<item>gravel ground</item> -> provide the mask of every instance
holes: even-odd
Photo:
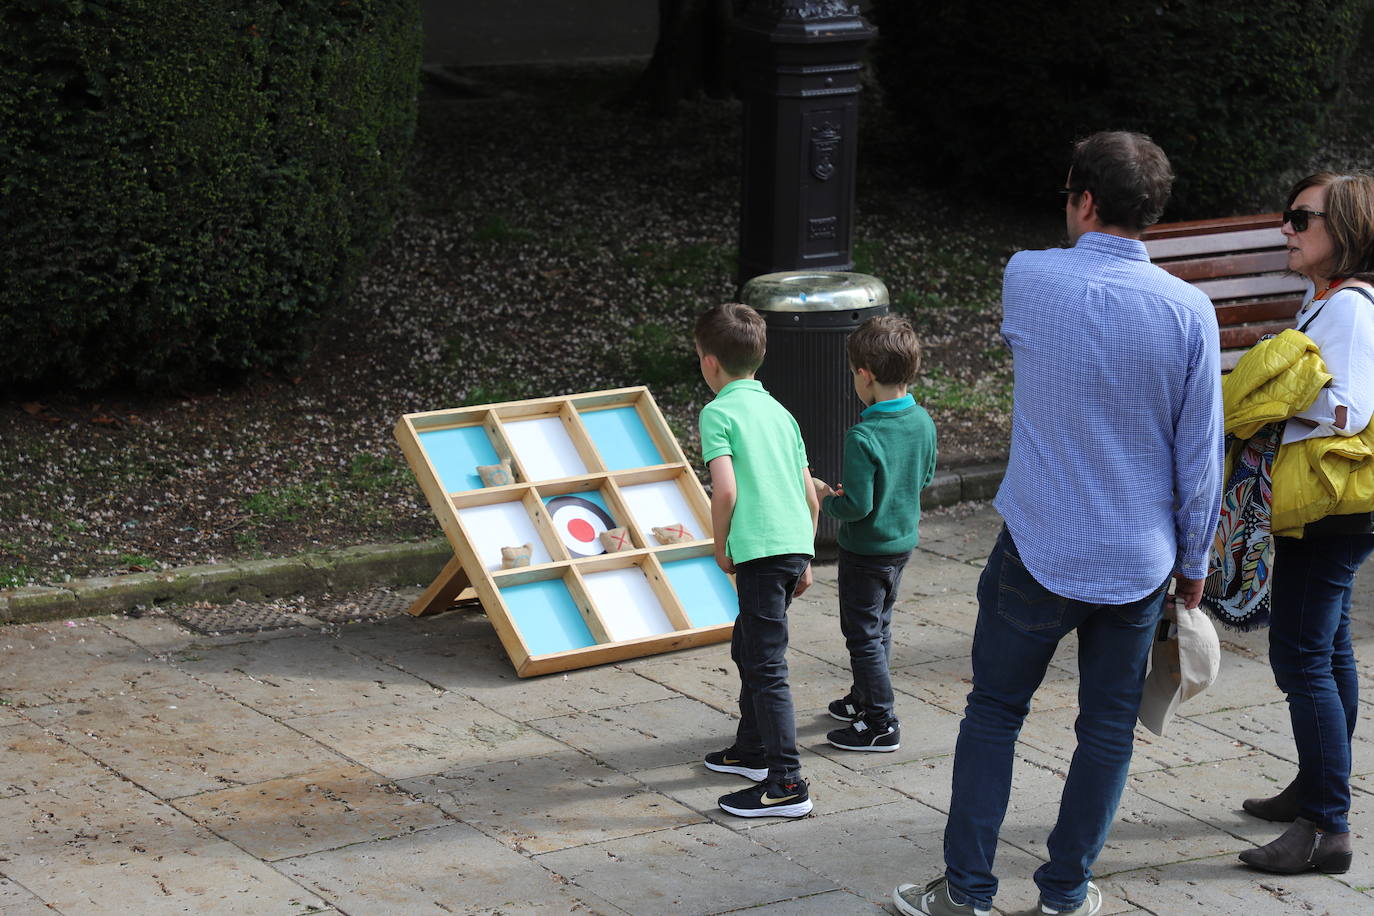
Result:
[[[690,342],[690,323],[703,306],[735,297],[739,103],[687,104],[674,120],[647,120],[606,105],[635,78],[638,64],[490,69],[470,73],[466,92],[431,88],[423,101],[410,197],[355,293],[327,322],[314,355],[291,377],[263,376],[238,389],[150,394],[55,395],[34,401],[0,401],[0,587],[376,542],[430,538],[440,532],[390,433],[398,417],[407,412],[648,383],[690,456],[696,458],[695,415],[710,394],[696,373]],[[870,98],[863,109],[855,268],[881,277],[922,336],[927,358],[916,393],[938,422],[942,465],[994,460],[1004,455],[1011,365],[996,332],[1000,271],[1015,249],[1055,244],[1063,222],[1051,199],[1033,212],[910,183],[899,144]],[[1370,144],[1338,143],[1367,157]]]

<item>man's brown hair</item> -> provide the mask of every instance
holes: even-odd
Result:
[[[725,303],[710,308],[699,316],[694,329],[694,339],[703,354],[714,356],[726,372],[733,376],[742,377],[755,372],[762,363],[766,352],[766,325],[761,315],[751,307],[738,303]]]
[[[1070,190],[1077,194],[1085,190],[1092,192],[1098,215],[1104,225],[1140,232],[1159,220],[1170,196],[1174,175],[1167,156],[1147,135],[1125,131],[1103,131],[1080,140],[1074,144],[1069,181]]]
[[[912,326],[905,318],[891,314],[871,317],[849,336],[846,347],[849,361],[854,369],[864,368],[872,372],[876,381],[885,385],[911,385],[916,378],[921,365],[921,350],[919,340]]]

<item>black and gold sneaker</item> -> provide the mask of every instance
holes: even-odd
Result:
[[[771,780],[752,787],[722,796],[718,801],[720,808],[730,814],[742,817],[803,817],[813,810],[806,781],[798,777],[795,782],[785,784]]]
[[[743,776],[755,782],[763,782],[768,776],[768,768],[761,754],[754,755],[742,754],[734,745],[726,750],[707,754],[704,760],[705,766],[713,771]]]

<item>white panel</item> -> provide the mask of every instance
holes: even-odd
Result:
[[[501,548],[517,546],[527,543],[532,543],[531,564],[550,563],[552,558],[538,534],[522,501],[514,501],[457,510],[458,514],[471,538],[472,546],[486,569],[499,571],[502,567]]]
[[[662,527],[674,524],[683,524],[696,540],[707,537],[676,480],[669,480],[621,487],[630,514],[649,545],[656,544],[652,532],[653,527]]]
[[[544,417],[535,419],[507,422],[503,425],[515,453],[531,481],[548,480],[586,474],[588,471],[560,417]]]
[[[610,639],[615,642],[672,632],[673,627],[640,567],[630,567],[585,574],[584,579],[589,595],[606,626]]]

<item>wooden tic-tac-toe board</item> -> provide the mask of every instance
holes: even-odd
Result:
[[[727,640],[738,608],[734,584],[714,563],[709,500],[646,387],[639,387],[409,414],[400,418],[394,434],[454,550],[454,557],[409,612],[416,615],[444,609],[471,589],[483,605],[520,677],[538,675]],[[485,487],[476,468],[500,463],[509,458],[515,482]],[[598,533],[620,526],[629,530],[630,549],[607,553]],[[528,566],[503,568],[502,548],[532,544]],[[692,538],[682,543],[660,545],[651,529],[681,524]]]

